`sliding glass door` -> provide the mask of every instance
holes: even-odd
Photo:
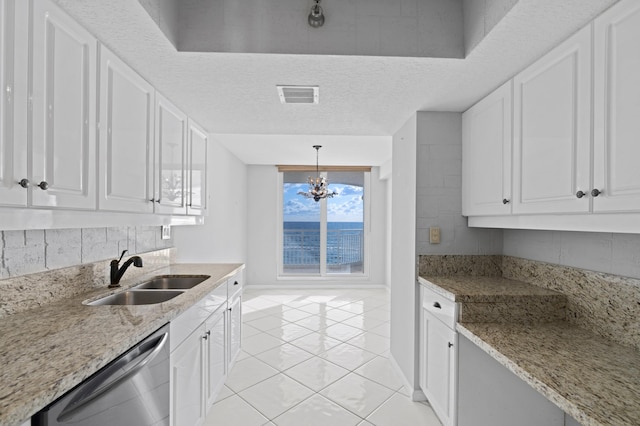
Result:
[[[337,194],[333,197],[317,201],[297,194],[308,190],[307,178],[311,172],[283,172],[282,241],[281,271],[283,275],[317,275],[322,276],[340,274],[363,274],[365,254],[365,182],[368,172],[358,171],[331,171],[322,173],[330,182],[329,189]]]

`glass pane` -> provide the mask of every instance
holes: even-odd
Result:
[[[284,179],[283,190],[283,272],[287,274],[320,274],[320,203],[297,194],[308,190],[307,175],[299,172],[286,172],[282,175]]]
[[[364,172],[330,172],[328,175],[329,189],[337,193],[335,197],[327,199],[327,273],[363,273],[364,223]]]

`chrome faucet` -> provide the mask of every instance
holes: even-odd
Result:
[[[137,267],[142,267],[143,263],[142,259],[138,256],[133,256],[124,262],[121,268],[119,264],[122,259],[127,251],[128,250],[124,250],[121,255],[119,260],[115,260],[115,259],[110,262],[110,284],[107,288],[115,288],[120,287],[119,283],[122,277],[130,265],[132,264]]]

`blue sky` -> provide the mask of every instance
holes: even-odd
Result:
[[[363,188],[355,186],[338,184],[330,184],[329,189],[339,194],[327,200],[327,206],[328,222],[363,222]],[[301,184],[290,184],[284,183],[283,210],[283,220],[288,222],[291,221],[319,221],[320,213],[320,203],[297,194],[298,191],[307,191],[309,187],[307,183]]]

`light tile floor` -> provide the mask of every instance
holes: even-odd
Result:
[[[243,294],[243,331],[242,350],[205,422],[205,426],[261,426],[265,425],[288,426],[442,426],[427,403],[412,402],[389,361],[389,296],[385,290],[332,290],[248,290]]]

